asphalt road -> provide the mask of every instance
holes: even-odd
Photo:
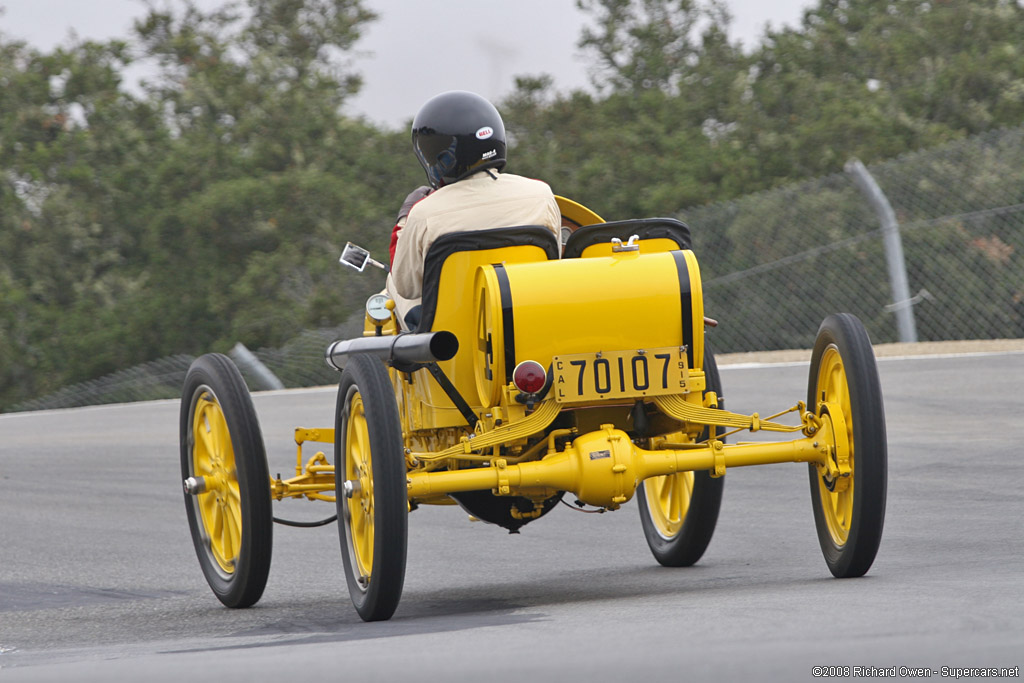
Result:
[[[422,508],[411,515],[407,581],[401,605],[391,622],[363,624],[348,601],[335,525],[316,529],[275,528],[273,565],[265,597],[255,608],[235,611],[221,607],[205,584],[191,545],[182,500],[177,448],[177,402],[159,402],[0,416],[0,681],[175,681],[191,678],[244,681],[322,677],[357,681],[430,680],[462,681],[587,680],[811,680],[814,667],[928,667],[941,679],[944,667],[1018,667],[1024,664],[1024,570],[1020,548],[1023,527],[1024,353],[879,361],[888,422],[890,475],[885,533],[876,563],[864,579],[832,580],[816,543],[805,466],[785,465],[729,470],[718,528],[705,558],[692,569],[664,569],[655,563],[644,542],[634,501],[615,513],[589,516],[561,507],[516,535],[468,519],[459,508]],[[292,428],[332,425],[333,392],[321,389],[257,395],[272,471],[289,472],[294,463]],[[722,368],[729,408],[771,414],[805,397],[806,365]],[[332,513],[331,505],[294,501],[276,514],[311,520]]]

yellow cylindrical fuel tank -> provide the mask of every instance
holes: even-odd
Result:
[[[510,380],[517,362],[533,359],[548,368],[554,356],[685,346],[687,368],[703,367],[703,300],[698,262],[691,250],[640,254],[636,251],[626,251],[605,257],[480,266],[475,277],[476,346],[474,367],[481,404],[487,408],[500,402],[501,390]]]

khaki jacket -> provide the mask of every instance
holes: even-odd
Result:
[[[451,185],[441,188],[414,205],[404,226],[399,233],[387,291],[396,302],[401,321],[408,309],[420,303],[425,256],[433,242],[440,236],[456,232],[503,227],[538,225],[549,227],[557,238],[560,234],[561,216],[550,187],[544,182],[513,175],[482,171]]]

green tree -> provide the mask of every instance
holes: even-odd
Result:
[[[520,87],[504,105],[514,114],[516,164],[521,156],[527,171],[548,179],[560,191],[582,199],[595,198],[594,209],[613,217],[674,212],[685,206],[716,201],[840,170],[847,159],[855,156],[869,163],[1000,126],[1017,125],[1024,117],[1024,7],[1008,0],[979,0],[965,3],[916,0],[823,0],[806,12],[799,27],[766,32],[760,45],[746,53],[728,39],[729,15],[719,3],[694,0],[578,0],[578,7],[593,17],[579,44],[596,64],[592,77],[597,93],[553,93],[544,78],[520,78]]]
[[[371,15],[358,0],[248,0],[247,5],[205,13],[188,1],[176,9],[150,9],[130,41],[75,42],[46,55],[0,36],[0,340],[2,344],[0,406],[139,362],[174,353],[225,350],[237,340],[254,347],[280,343],[304,327],[339,323],[380,280],[349,277],[335,262],[348,238],[383,252],[387,244],[393,209],[418,179],[406,138],[345,117],[342,107],[360,85],[345,57]],[[139,96],[129,95],[121,83],[133,56],[157,68]]]
[[[360,82],[346,67],[344,56],[372,16],[357,0],[250,0],[246,18],[227,12],[205,15],[192,8],[181,16],[153,12],[137,27],[147,53],[160,58],[163,76],[148,92],[163,111],[171,111],[175,136],[172,151],[157,170],[161,199],[148,234],[162,301],[149,300],[139,324],[164,345],[196,352],[212,344],[228,345],[238,340],[253,346],[279,344],[302,327],[338,321],[358,302],[356,296],[336,296],[339,286],[363,293],[369,285],[365,278],[355,281],[335,267],[335,256],[348,238],[382,250],[387,242],[387,220],[381,207],[397,204],[412,181],[412,166],[395,164],[396,137],[343,117],[341,109]]]
[[[50,390],[69,378],[83,378],[118,365],[118,352],[100,343],[87,352],[83,348],[110,333],[103,330],[118,302],[140,286],[140,272],[126,265],[140,254],[140,222],[128,199],[144,190],[144,162],[161,143],[161,134],[153,132],[154,113],[120,90],[121,72],[130,61],[124,42],[85,43],[44,55],[21,43],[0,39],[0,194],[0,246],[4,295],[0,302],[0,321],[11,358],[0,371],[4,379],[0,399]]]
[[[969,2],[927,2],[923,0],[823,0],[805,14],[800,27],[767,33],[749,75],[748,108],[739,119],[734,138],[768,164],[768,175],[785,180],[836,171],[853,155],[869,162],[1005,125],[1018,125],[1024,114],[1024,7],[1008,0],[973,0]]]
[[[510,167],[548,180],[557,192],[581,200],[609,219],[675,213],[681,207],[719,197],[733,149],[720,147],[719,140],[731,127],[740,93],[737,74],[742,72],[747,59],[737,44],[728,41],[729,14],[720,2],[699,3],[688,0],[581,0],[577,6],[594,16],[595,26],[586,29],[578,45],[595,58],[596,67],[592,76],[598,95],[583,92],[553,93],[548,77],[519,78],[516,91],[503,105],[515,143]]]
[[[585,26],[578,45],[597,57],[591,80],[599,91],[630,92],[658,89],[671,94],[679,94],[685,87],[700,80],[699,64],[708,54],[710,44],[719,45],[727,43],[725,39],[731,17],[725,5],[719,0],[702,3],[697,0],[577,0],[576,6],[594,18],[595,26]]]

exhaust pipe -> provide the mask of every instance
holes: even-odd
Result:
[[[364,337],[333,342],[326,350],[325,359],[329,366],[339,371],[343,370],[345,361],[348,356],[359,353],[366,353],[374,355],[391,364],[407,365],[449,360],[455,355],[459,347],[458,339],[453,333],[446,331],[423,333],[407,333],[394,336]]]

